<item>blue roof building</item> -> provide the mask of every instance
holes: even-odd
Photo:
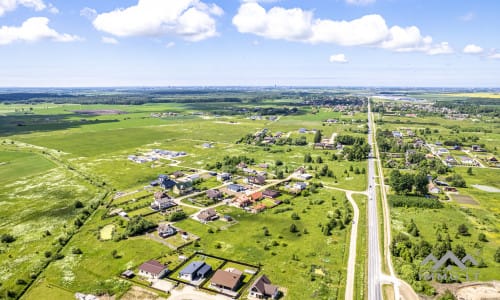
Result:
[[[198,261],[196,261],[191,263],[178,273],[180,278],[185,280],[192,281],[207,277],[212,271],[212,267],[204,262]]]

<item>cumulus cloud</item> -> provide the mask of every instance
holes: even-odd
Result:
[[[248,33],[270,39],[278,39],[316,44],[317,43],[330,43],[345,46],[372,46],[400,52],[411,52],[418,51],[433,55],[438,54],[451,53],[453,49],[446,43],[432,44],[432,38],[421,34],[419,28],[415,26],[405,27],[396,26],[388,27],[384,18],[376,14],[366,15],[350,21],[343,20],[341,21],[315,18],[313,12],[295,8],[287,9],[280,7],[273,7],[267,11],[258,2],[246,2],[241,4],[237,14],[233,18],[233,23],[240,33]]]
[[[119,43],[117,39],[110,37],[102,37],[101,40],[103,43],[108,44],[117,44]]]
[[[335,54],[330,56],[329,61],[333,63],[347,63],[348,61],[345,55],[343,54]]]
[[[493,53],[488,56],[488,58],[493,59],[500,59],[500,52],[496,53]]]
[[[42,40],[50,40],[58,42],[69,42],[81,40],[81,38],[77,36],[64,33],[59,33],[48,26],[49,19],[44,17],[33,17],[24,21],[20,27],[10,26],[4,26],[0,27],[0,45],[7,45],[18,41],[31,42],[36,42]]]
[[[223,10],[215,4],[207,4],[198,0],[139,0],[137,4],[124,9],[120,8],[115,10],[97,15],[93,20],[93,24],[96,29],[118,37],[176,35],[190,41],[198,41],[216,36],[217,34],[215,17],[219,16],[223,14]]]
[[[481,47],[474,44],[469,44],[465,46],[463,50],[463,53],[468,54],[480,54],[484,51]]]
[[[0,0],[0,16],[4,15],[6,12],[13,11],[19,6],[23,6],[26,7],[31,8],[37,11],[40,11],[46,8],[48,6],[42,1],[44,0]]]
[[[468,13],[459,17],[460,20],[464,22],[468,22],[474,20],[476,16],[477,15],[473,12],[468,12]]]
[[[376,2],[376,0],[346,0],[347,5],[348,4],[355,5],[366,5],[371,4]]]
[[[96,17],[98,15],[96,10],[92,8],[86,7],[80,10],[80,16],[82,16],[90,20],[94,20]]]

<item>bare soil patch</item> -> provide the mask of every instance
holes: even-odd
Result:
[[[119,110],[77,110],[72,112],[78,114],[94,116],[101,115],[114,115],[118,114],[118,115],[122,114],[126,114],[127,112]]]
[[[156,294],[152,292],[142,288],[135,286],[133,286],[128,292],[121,297],[122,300],[134,300],[138,299],[145,300],[166,300],[166,298],[160,297]]]
[[[455,195],[451,195],[452,199],[456,202],[460,204],[479,205],[479,203],[470,196],[466,195],[461,195],[457,194]]]

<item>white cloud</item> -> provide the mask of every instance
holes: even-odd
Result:
[[[468,13],[459,17],[460,20],[466,22],[467,22],[471,21],[475,19],[476,15],[474,12],[468,12]]]
[[[427,49],[424,50],[426,54],[431,55],[435,55],[450,54],[454,52],[454,51],[451,47],[448,42],[441,42],[441,43],[431,46]]]
[[[343,54],[335,54],[330,56],[329,61],[333,63],[347,63],[348,61],[345,55]]]
[[[75,35],[65,34],[58,33],[58,32],[48,26],[49,19],[44,17],[34,17],[26,20],[20,27],[10,26],[4,26],[0,27],[0,45],[7,45],[17,41],[32,42],[36,42],[42,40],[50,40],[58,42],[69,42],[81,40],[81,38]]]
[[[223,14],[223,10],[215,4],[206,4],[198,0],[139,0],[137,4],[124,9],[118,9],[97,15],[93,21],[93,24],[96,29],[119,37],[140,36],[149,36],[176,35],[190,41],[198,41],[212,37],[217,35],[215,16],[219,16]]]
[[[342,21],[314,18],[313,11],[306,11],[299,8],[286,9],[281,7],[273,7],[267,11],[256,1],[242,2],[237,14],[233,18],[233,23],[241,33],[249,33],[266,38],[309,43],[330,43],[345,46],[367,46],[378,47],[399,52],[422,52],[431,55],[450,53],[454,50],[446,43],[432,44],[432,37],[422,35],[418,27],[414,26],[406,27],[394,26],[389,28],[384,18],[376,14],[366,15],[350,21],[342,20]]]
[[[95,19],[97,15],[97,11],[94,9],[87,7],[86,7],[80,10],[80,16],[82,16],[90,20],[94,20]]]
[[[344,1],[348,4],[355,5],[366,5],[371,4],[376,2],[376,0],[346,0]]]
[[[51,3],[49,3],[48,7],[48,11],[53,14],[57,14],[59,13],[59,9],[56,7]]]
[[[101,40],[103,43],[108,44],[117,44],[119,43],[117,39],[110,37],[102,37]]]
[[[0,0],[0,16],[4,15],[6,12],[13,11],[20,5],[26,7],[31,8],[37,11],[41,11],[47,7],[45,3],[41,0]]]
[[[469,44],[465,46],[463,50],[463,53],[468,54],[480,54],[484,51],[481,47],[474,44]]]
[[[494,53],[488,56],[488,58],[493,59],[500,59],[500,52],[496,53]]]
[[[175,42],[171,42],[167,43],[165,47],[167,48],[171,48],[175,46],[176,45]]]

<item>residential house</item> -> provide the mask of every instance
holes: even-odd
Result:
[[[201,178],[202,177],[198,174],[193,174],[191,175],[187,177],[186,176],[186,181],[190,181],[195,182],[199,181]]]
[[[164,175],[160,175],[159,180],[160,186],[164,189],[169,189],[173,188],[176,184],[176,182],[168,177],[169,176]]]
[[[299,178],[304,180],[308,180],[314,177],[310,174],[304,173],[306,174],[301,174],[299,177]]]
[[[428,192],[431,193],[436,194],[441,192],[441,189],[434,184],[433,183],[429,183],[428,186]]]
[[[488,158],[487,157],[487,161],[490,163],[498,163],[498,159],[495,157],[493,156]]]
[[[184,182],[180,182],[176,183],[172,190],[174,194],[179,195],[185,195],[189,193],[193,190],[193,185],[192,181],[182,181]]]
[[[255,202],[261,200],[263,197],[263,193],[261,192],[257,192],[250,194],[249,197],[251,200],[251,201]]]
[[[472,165],[474,164],[474,160],[471,157],[467,156],[460,156],[460,160],[462,164],[467,165]]]
[[[206,278],[212,271],[212,267],[204,262],[198,261],[196,261],[191,263],[182,270],[179,273],[179,277],[182,279],[190,281],[194,281],[199,279]]]
[[[444,189],[445,192],[458,192],[457,188],[453,187],[445,186]]]
[[[247,167],[247,164],[243,162],[241,162],[235,167],[242,169]]]
[[[251,212],[254,213],[259,213],[265,210],[266,209],[267,209],[266,205],[263,204],[263,203],[259,203],[255,205],[251,208]]]
[[[159,198],[155,198],[153,202],[151,204],[151,208],[155,210],[161,210],[159,211],[165,210],[169,208],[173,207],[177,205],[171,198],[167,196],[168,197]]]
[[[403,136],[401,132],[397,131],[392,131],[392,134],[394,138],[402,138]]]
[[[216,189],[206,190],[206,195],[209,199],[214,200],[220,200],[223,196],[223,194],[218,190]]]
[[[269,167],[269,164],[265,163],[261,163],[263,164],[259,164],[258,167],[266,169]]]
[[[183,177],[185,174],[181,171],[177,171],[173,172],[170,176],[175,179],[178,178]]]
[[[259,176],[250,176],[246,178],[247,183],[252,184],[262,185],[265,184],[266,180],[267,179],[263,176],[257,175]]]
[[[198,219],[205,222],[211,221],[215,220],[219,218],[216,211],[212,208],[209,209],[205,210],[204,210],[200,212],[197,216]]]
[[[272,190],[266,190],[262,193],[265,198],[268,198],[273,199],[278,197],[282,194],[278,191]]]
[[[229,268],[225,270],[217,270],[213,276],[210,280],[210,285],[215,288],[228,290],[235,291],[238,289],[242,282],[243,276],[241,271],[233,268]]]
[[[301,128],[297,131],[302,134],[303,134],[307,132],[307,129],[305,128]]]
[[[247,174],[257,174],[257,171],[253,169],[249,168],[245,168],[247,167],[243,168],[242,167],[242,171]]]
[[[227,187],[228,190],[232,192],[237,192],[235,193],[241,192],[245,190],[245,187],[242,186],[237,184],[229,184]]]
[[[212,143],[203,143],[202,146],[204,148],[212,148],[213,147]]]
[[[223,182],[231,179],[231,174],[227,173],[219,173],[221,174],[217,174],[217,181],[219,181]]]
[[[445,162],[449,165],[457,165],[458,163],[453,156],[448,155],[445,160]]]
[[[145,277],[149,279],[158,279],[162,277],[168,272],[168,268],[159,262],[155,260],[150,260],[146,262],[139,266],[139,275]]]
[[[175,235],[177,233],[177,229],[169,224],[160,224],[158,227],[158,233],[160,237],[165,238]]]
[[[261,299],[277,299],[279,294],[279,291],[277,286],[273,285],[266,275],[261,275],[252,285],[249,290],[249,296],[254,298]]]
[[[303,182],[297,182],[293,185],[293,189],[298,190],[296,191],[301,191],[307,188],[307,184]]]
[[[306,173],[306,171],[305,167],[301,166],[303,167],[299,167],[296,171],[295,169],[295,173],[302,174]]]
[[[249,196],[242,194],[243,195],[239,195],[234,201],[234,202],[237,206],[242,208],[250,206],[253,202]]]

